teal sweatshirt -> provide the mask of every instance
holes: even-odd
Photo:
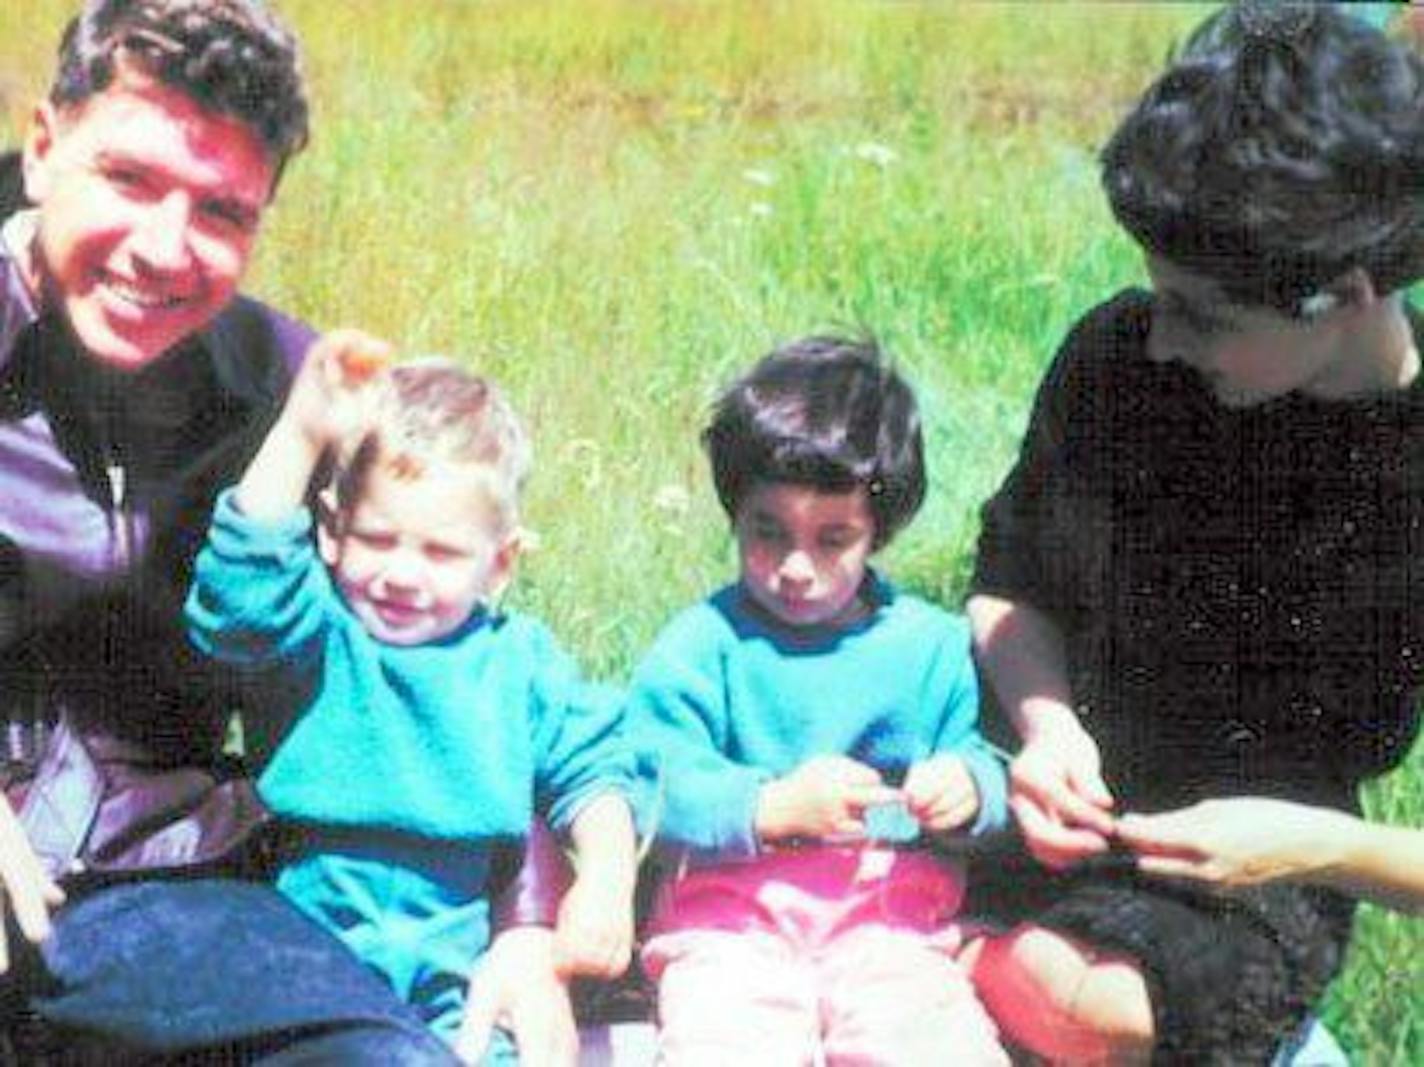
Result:
[[[966,621],[918,598],[898,592],[882,579],[866,578],[876,606],[866,618],[844,630],[793,628],[775,622],[753,604],[740,585],[729,586],[680,614],[661,634],[633,676],[626,725],[645,765],[655,768],[662,805],[656,829],[660,843],[687,848],[702,862],[751,857],[759,851],[753,823],[760,787],[817,755],[843,754],[876,768],[890,784],[899,784],[911,764],[949,751],[963,758],[978,788],[982,806],[970,832],[981,833],[1006,824],[1006,776],[978,730],[978,690]]]
[[[582,682],[575,666],[543,624],[513,613],[477,614],[467,625],[433,644],[401,647],[377,642],[348,610],[315,551],[309,514],[303,509],[277,522],[257,522],[241,514],[230,491],[221,496],[186,607],[190,636],[201,650],[229,662],[269,673],[271,699],[253,734],[260,756],[276,745],[259,779],[259,792],[276,815],[320,832],[366,830],[473,845],[524,838],[535,809],[563,830],[586,801],[608,789],[631,793],[633,762],[620,737],[618,699],[606,689]]]

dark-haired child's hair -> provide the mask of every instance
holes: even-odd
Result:
[[[803,485],[827,492],[844,492],[863,487],[876,525],[875,547],[883,547],[916,514],[926,491],[921,425],[914,394],[903,378],[886,362],[874,340],[816,336],[792,342],[771,352],[720,396],[703,436],[720,502],[734,522],[743,498],[758,484],[775,483]]]
[[[62,38],[50,99],[59,108],[76,106],[111,85],[122,63],[182,92],[203,107],[243,122],[260,139],[279,175],[286,161],[302,149],[308,140],[308,109],[295,38],[261,0],[87,0],[80,14],[69,23]]]
[[[1363,268],[1378,294],[1393,293],[1424,274],[1424,62],[1406,47],[1334,4],[1246,2],[1226,9],[1205,22],[1115,132],[1102,154],[1104,187],[1116,218],[1144,249],[1217,282],[1234,301],[1300,314],[1304,300],[1353,268]]]

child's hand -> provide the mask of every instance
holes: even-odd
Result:
[[[563,978],[581,975],[611,979],[623,974],[630,961],[634,933],[632,885],[619,885],[616,879],[590,875],[577,877],[560,904],[555,937],[555,970]]]
[[[464,1016],[452,1048],[462,1063],[481,1064],[496,1025],[511,1033],[517,1045],[520,1063],[536,1067],[573,1067],[577,1059],[578,1037],[566,984],[556,976],[553,963],[554,931],[538,926],[514,926],[499,934],[471,972]]]
[[[864,810],[869,806],[892,802],[900,798],[900,791],[885,785],[874,768],[843,756],[814,756],[785,777],[768,782],[761,789],[756,817],[756,829],[759,837],[767,841],[800,836],[820,838],[865,836]]]
[[[972,821],[980,808],[980,798],[976,784],[963,760],[951,754],[943,753],[912,765],[907,773],[903,790],[908,809],[926,832],[941,832],[960,828]]]
[[[309,351],[295,380],[282,415],[319,452],[356,429],[362,416],[360,401],[369,382],[391,361],[392,349],[388,343],[362,331],[351,329],[338,329],[327,334],[316,342]]]

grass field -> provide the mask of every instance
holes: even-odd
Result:
[[[709,397],[736,369],[778,341],[823,327],[872,328],[917,382],[928,418],[932,492],[923,513],[883,562],[903,584],[953,605],[961,598],[976,530],[976,509],[1010,463],[1037,378],[1072,318],[1118,287],[1143,279],[1137,255],[1112,226],[1097,187],[1094,151],[1176,41],[1211,5],[1102,3],[933,5],[843,0],[725,2],[286,0],[281,5],[306,40],[316,116],[313,147],[293,168],[268,223],[250,289],[320,325],[363,324],[414,350],[456,353],[505,382],[534,427],[539,454],[527,512],[540,543],[521,571],[517,602],[547,618],[598,674],[620,676],[668,615],[730,574],[731,546],[694,441]],[[1326,1016],[1361,1064],[1424,1063],[1424,924],[1365,909],[1349,970],[1333,989]],[[68,0],[8,3],[0,43],[0,95],[13,137],[39,89]],[[1424,756],[1369,792],[1375,815],[1416,826],[1424,820]]]

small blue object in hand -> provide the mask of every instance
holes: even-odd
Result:
[[[865,837],[868,841],[901,843],[915,841],[920,836],[920,826],[902,799],[869,806],[864,811]]]

